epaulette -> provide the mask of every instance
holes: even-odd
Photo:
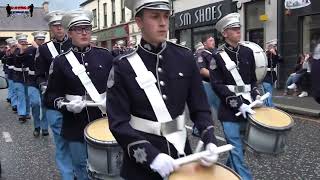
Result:
[[[106,50],[109,52],[110,52],[110,50],[106,48],[98,46],[92,46],[92,48],[94,48]]]
[[[183,46],[182,45],[173,43],[169,41],[166,42],[169,44],[171,44],[181,48],[188,49],[186,50],[192,51],[190,48]]]

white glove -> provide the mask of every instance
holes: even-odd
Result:
[[[257,104],[253,107],[261,107],[265,104],[264,103],[261,99],[261,97],[262,96],[258,95],[257,94],[255,102],[256,100],[257,102]]]
[[[178,167],[179,166],[174,163],[174,159],[170,156],[166,154],[162,153],[158,154],[151,164],[150,167],[153,171],[157,172],[162,176],[160,177],[164,178],[170,175],[170,173],[177,169]]]
[[[244,103],[240,106],[239,110],[242,114],[245,119],[247,118],[247,114],[245,113],[253,114],[256,112],[252,110],[249,106],[250,105],[248,105]]]
[[[73,100],[69,102],[66,106],[67,110],[74,113],[80,113],[86,105],[87,104],[83,101],[81,100]]]
[[[217,146],[215,144],[211,143],[209,143],[208,145],[207,143],[206,150],[209,150],[211,154],[207,156],[202,157],[200,160],[201,165],[208,167],[212,165],[217,162],[218,158],[218,154],[216,152]]]

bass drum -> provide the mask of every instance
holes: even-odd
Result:
[[[252,50],[254,55],[256,67],[256,74],[257,82],[260,83],[265,77],[267,72],[268,62],[267,57],[264,51],[260,46],[255,43],[247,41],[241,41],[240,44],[249,48]]]

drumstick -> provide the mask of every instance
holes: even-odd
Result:
[[[196,147],[195,152],[196,153],[200,152],[203,147],[204,144],[203,141],[199,140],[199,141]]]
[[[86,106],[91,107],[96,107],[101,106],[101,103],[95,103],[91,101],[86,101],[85,104],[86,102]],[[72,104],[74,103],[66,102],[61,102],[62,105],[67,105]]]
[[[174,160],[174,163],[178,166],[182,166],[180,165],[186,164],[191,162],[196,161],[202,158],[202,157],[210,155],[212,153],[208,150],[206,150],[201,152],[200,152],[189,155],[178,159]],[[219,154],[224,152],[232,150],[234,147],[232,145],[228,144],[226,145],[225,145],[218,147],[217,148],[215,152],[215,153]]]
[[[258,101],[263,101],[269,97],[270,95],[270,94],[268,91],[267,93],[262,96],[261,96],[260,100],[256,100],[249,105],[250,109],[251,108],[255,106],[260,102]],[[243,113],[239,112],[235,114],[237,115],[235,116],[239,116]]]

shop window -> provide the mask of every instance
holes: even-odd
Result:
[[[187,29],[185,30],[181,30],[180,33],[180,42],[186,41],[186,46],[190,48],[192,46],[191,33],[191,29]]]
[[[313,52],[314,49],[316,45],[320,43],[320,14],[316,14],[318,15],[305,16],[303,19],[303,25],[302,29],[303,29],[302,33],[303,41],[303,53]]]

